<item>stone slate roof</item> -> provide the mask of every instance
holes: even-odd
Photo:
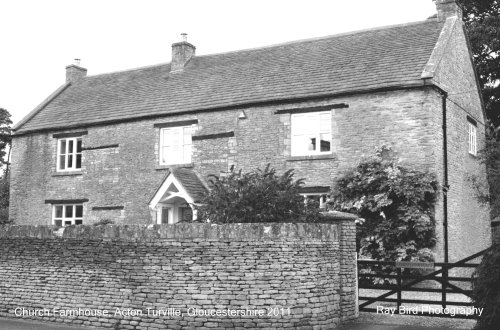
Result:
[[[37,109],[34,116],[16,128],[18,133],[36,130],[76,127],[127,119],[152,117],[181,112],[198,111],[282,100],[300,99],[390,87],[398,87],[410,85],[422,85],[421,74],[436,44],[442,25],[435,18],[420,22],[348,33],[260,48],[203,56],[194,56],[182,72],[170,73],[170,63],[120,72],[90,76],[61,89],[57,95]]]
[[[192,197],[195,202],[199,202],[202,198],[208,191],[204,184],[201,181],[194,171],[189,169],[181,168],[174,168],[171,172],[184,188],[188,194]]]

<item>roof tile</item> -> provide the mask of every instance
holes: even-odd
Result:
[[[178,112],[197,111],[253,103],[342,93],[356,91],[421,83],[421,74],[437,41],[442,24],[432,19],[426,21],[344,34],[255,49],[203,56],[195,56],[183,71],[170,73],[170,63],[132,70],[86,77],[65,89],[18,129],[16,133],[51,128],[64,128],[77,125],[83,126],[101,122],[152,116],[160,116]]]

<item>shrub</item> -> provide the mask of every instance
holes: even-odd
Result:
[[[94,226],[107,225],[114,224],[114,221],[110,219],[106,218],[102,219],[101,219],[93,224]]]
[[[472,277],[472,299],[475,308],[484,308],[482,313],[476,325],[476,329],[498,329],[498,325],[500,324],[500,243],[491,247],[489,250],[484,256],[480,264],[476,269]]]
[[[304,183],[303,179],[294,180],[293,170],[289,170],[281,175],[277,175],[275,170],[268,164],[264,170],[258,169],[249,173],[231,171],[228,175],[220,177],[210,176],[209,183],[212,189],[201,202],[202,205],[197,208],[199,217],[205,222],[222,223],[280,222],[287,222],[303,220],[314,221],[317,213],[312,204],[306,208],[304,197],[299,194],[300,189]]]
[[[357,227],[357,245],[360,255],[379,260],[410,261],[432,261],[433,257],[430,250],[435,244],[435,232],[434,209],[437,193],[437,182],[434,175],[414,169],[410,169],[399,165],[395,153],[389,148],[383,147],[378,150],[373,157],[362,162],[355,168],[347,172],[335,182],[329,202],[329,207],[340,211],[354,213],[364,219]]]

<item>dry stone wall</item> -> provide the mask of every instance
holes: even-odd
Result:
[[[76,226],[60,229],[49,226],[0,226],[0,316],[119,329],[248,328],[332,328],[356,315],[355,229],[354,220],[340,217],[327,224],[243,224],[221,225],[199,224],[107,226]]]

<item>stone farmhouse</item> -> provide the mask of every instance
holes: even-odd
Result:
[[[436,248],[438,260],[443,258],[444,249],[448,249],[451,261],[488,247],[491,241],[489,209],[475,200],[469,177],[472,173],[485,181],[486,171],[476,157],[485,140],[485,116],[460,8],[453,0],[436,0],[437,15],[422,21],[226,53],[197,56],[193,45],[184,40],[173,44],[171,63],[88,77],[86,68],[75,65],[66,66],[66,82],[14,127],[12,156],[10,216],[18,224],[53,224],[59,226],[94,223],[105,218],[124,224],[172,223],[196,216],[192,208],[207,189],[207,175],[225,173],[232,167],[249,171],[268,164],[280,171],[295,168],[296,178],[306,178],[305,196],[317,196],[322,202],[337,176],[383,145],[392,146],[406,164],[437,173],[442,191],[436,209],[438,244]]]

